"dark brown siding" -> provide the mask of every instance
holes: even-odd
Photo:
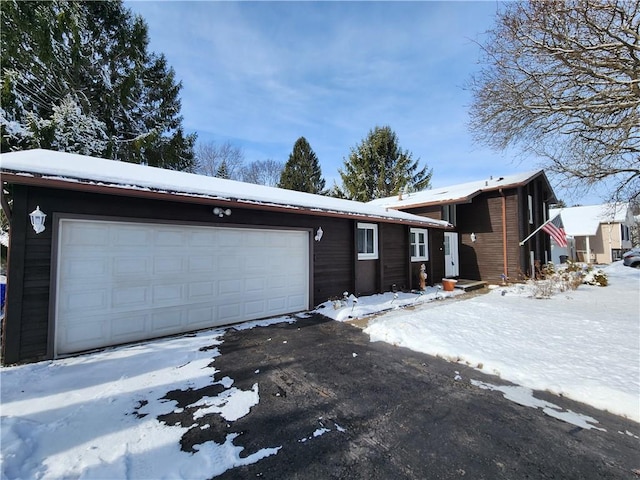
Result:
[[[507,276],[512,277],[518,273],[519,267],[518,208],[517,193],[515,189],[504,191],[504,197],[497,191],[482,194],[474,198],[472,203],[457,205],[457,229],[460,235],[460,278],[483,280],[493,283],[499,282],[504,271],[503,210],[503,200],[506,211],[506,234]],[[476,241],[471,241],[471,233],[475,233]]]
[[[423,216],[438,220],[442,220],[442,207],[438,205],[439,206],[430,206],[407,209],[407,211],[417,215]]]
[[[321,226],[324,234],[320,242],[312,242],[313,269],[311,307],[316,306],[334,296],[342,296],[343,291],[354,291],[353,221],[347,219],[264,212],[234,208],[230,217],[220,218],[213,215],[211,206],[113,196],[14,185],[13,190],[13,211],[11,229],[11,247],[9,251],[6,317],[3,325],[2,362],[6,364],[50,357],[49,323],[49,300],[51,269],[51,248],[54,214],[66,215],[74,214],[137,220],[142,219],[164,222],[190,222],[203,225],[252,225],[311,229],[314,233]],[[38,204],[47,215],[46,230],[37,236],[29,224],[28,215]]]
[[[393,224],[384,224],[380,226],[382,233],[381,246],[382,244],[382,267],[381,292],[390,291],[394,284],[398,290],[405,290],[409,289],[408,281],[409,261],[409,230],[406,226]]]
[[[554,197],[544,175],[538,175],[527,184],[520,187],[487,192],[474,197],[470,203],[456,204],[456,222],[455,229],[459,234],[460,278],[484,280],[493,283],[501,282],[504,271],[512,282],[520,280],[531,275],[530,260],[530,252],[533,251],[537,262],[543,264],[547,261],[550,250],[550,239],[544,232],[538,232],[521,247],[519,243],[532,233],[547,219],[548,204]],[[428,267],[430,282],[439,282],[444,274],[443,230],[432,230],[431,235],[430,261]],[[411,213],[441,220],[442,205],[425,206],[405,210]],[[528,195],[532,195],[533,213],[533,222],[529,223]],[[416,281],[419,265],[412,265],[412,282]],[[503,235],[503,201],[505,209],[506,244]],[[471,233],[475,233],[476,241],[471,241]],[[506,248],[506,267],[505,264],[505,244]]]
[[[429,285],[433,285],[435,283],[440,283],[445,274],[444,267],[444,230],[430,230],[429,237],[430,235],[430,256],[427,269],[428,271],[428,277],[427,281]]]
[[[520,197],[519,206],[522,212],[521,219],[521,223],[519,227],[520,236],[520,240],[525,239],[543,224],[548,218],[548,203],[552,193],[548,188],[547,184],[542,178],[538,177],[520,189]],[[549,254],[550,250],[550,239],[548,235],[541,231],[537,233],[530,238],[520,250],[520,265],[523,276],[531,277],[537,273],[531,269],[530,260],[530,252],[533,251],[535,260],[540,266],[550,260]],[[531,195],[533,202],[533,222],[529,223],[528,204],[528,196]]]

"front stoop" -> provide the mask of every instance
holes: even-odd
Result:
[[[484,281],[472,280],[462,279],[458,279],[455,285],[455,289],[460,289],[466,292],[487,287],[488,282]]]

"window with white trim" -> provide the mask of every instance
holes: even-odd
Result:
[[[358,223],[357,228],[357,242],[358,260],[363,260],[378,259],[378,228],[376,224]]]
[[[410,228],[410,241],[411,261],[428,261],[428,229]]]
[[[530,195],[528,195],[528,207],[529,223],[532,224],[534,223],[533,214],[533,197]]]

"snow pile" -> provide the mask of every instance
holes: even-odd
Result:
[[[423,291],[416,291],[415,293],[391,292],[358,298],[345,291],[342,298],[328,301],[318,306],[316,311],[327,317],[340,321],[352,320],[366,317],[397,309],[416,306],[436,300],[441,300],[463,294],[462,290],[454,290],[453,292],[443,291],[440,286],[428,287]]]
[[[383,341],[472,366],[484,372],[497,375],[506,380],[534,390],[546,390],[640,422],[640,270],[622,266],[621,261],[603,269],[609,279],[609,287],[582,285],[577,290],[564,292],[545,299],[533,298],[530,284],[495,288],[490,293],[458,302],[440,302],[428,303],[415,310],[396,310],[372,320],[366,330],[373,341]]]
[[[243,448],[233,444],[236,433],[228,435],[222,444],[210,441],[194,446],[195,452],[180,451],[180,439],[189,428],[203,428],[195,426],[168,425],[158,420],[159,416],[181,412],[175,401],[167,399],[167,393],[176,390],[194,390],[218,384],[223,392],[214,397],[205,397],[191,407],[195,407],[194,420],[214,412],[220,413],[226,421],[231,422],[246,415],[259,401],[258,385],[245,392],[233,386],[233,380],[227,377],[217,380],[212,358],[219,355],[216,346],[221,343],[224,330],[214,330],[199,334],[108,350],[88,355],[22,366],[1,368],[2,384],[1,451],[2,479],[21,478],[170,478],[208,479],[235,466],[253,463],[267,456],[276,454],[280,447],[267,448],[243,457]]]

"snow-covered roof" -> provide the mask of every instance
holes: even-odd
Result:
[[[607,203],[606,204],[563,208],[555,208],[549,210],[549,218],[553,218],[558,214],[560,214],[566,234],[570,236],[591,236],[596,235],[598,228],[601,223],[626,223],[629,207],[627,203],[621,203],[617,204]]]
[[[544,171],[541,170],[497,177],[492,177],[488,179],[415,192],[411,193],[403,193],[401,200],[399,195],[373,200],[368,204],[398,209],[445,203],[465,203],[471,201],[472,198],[485,191],[496,190],[501,188],[514,187],[526,183],[539,174]]]
[[[75,154],[39,149],[1,154],[0,159],[0,171],[18,176],[42,178],[52,182],[66,182],[70,184],[86,184],[117,189],[144,190],[162,194],[203,198],[236,203],[238,207],[263,206],[282,208],[293,213],[326,214],[335,214],[360,218],[367,217],[373,220],[418,224],[443,228],[451,226],[446,222],[365,203],[253,184],[117,161]]]

